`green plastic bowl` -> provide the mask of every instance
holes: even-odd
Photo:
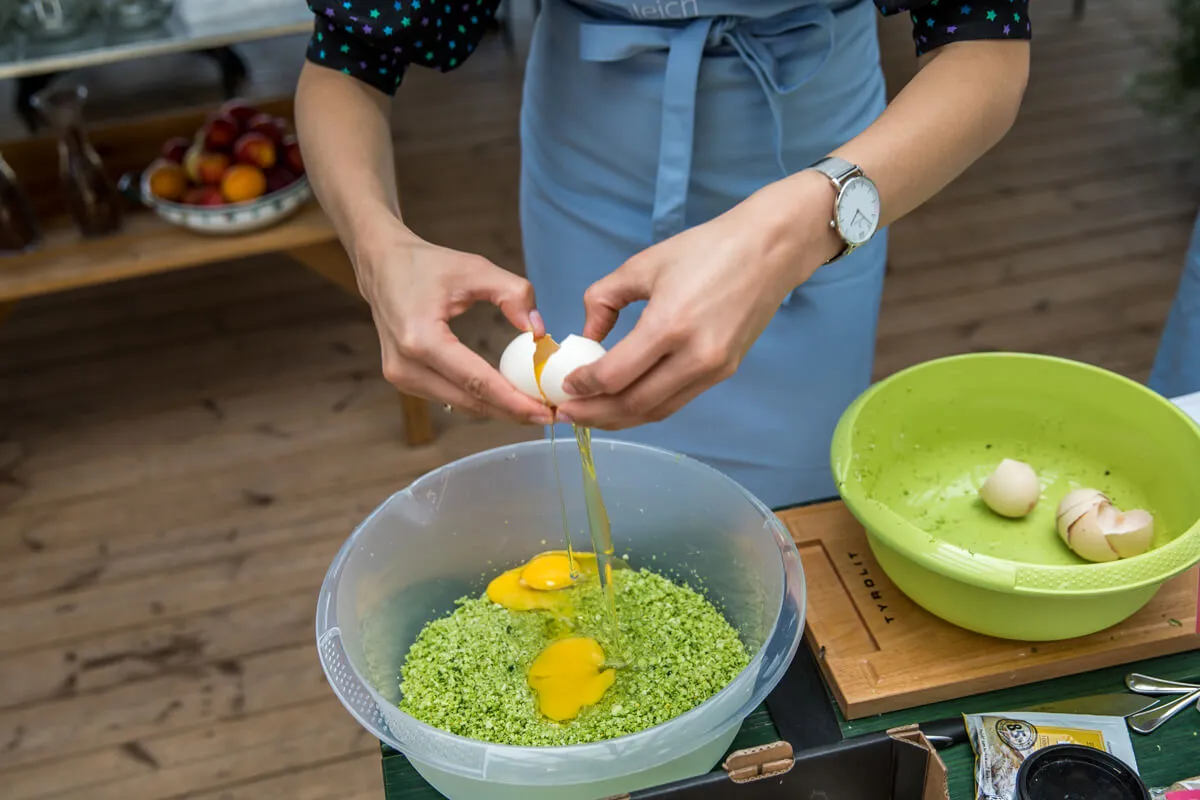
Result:
[[[1015,353],[983,353],[939,359],[901,371],[867,389],[844,413],[835,432],[831,451],[834,476],[844,502],[865,529],[874,556],[896,586],[924,609],[960,627],[997,637],[1029,641],[1059,640],[1090,634],[1121,622],[1146,604],[1164,582],[1200,561],[1200,427],[1172,403],[1141,385],[1098,367],[1053,357]],[[1072,554],[1055,531],[1057,503],[1069,490],[1082,487],[1099,488],[1122,509],[1144,508],[1155,516],[1153,548],[1140,556],[1106,563],[1090,563]],[[1011,520],[994,515],[978,498],[977,488],[1004,457],[1025,461],[1037,469],[1043,490],[1039,505],[1025,519]]]

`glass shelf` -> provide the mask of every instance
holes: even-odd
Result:
[[[10,23],[0,43],[0,80],[64,71],[150,56],[214,48],[243,42],[311,32],[314,17],[303,0],[179,0],[173,14],[161,24],[138,30],[128,30],[100,26],[99,18],[84,34],[47,42],[31,41]]]

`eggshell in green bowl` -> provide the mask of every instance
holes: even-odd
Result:
[[[874,556],[897,587],[923,608],[961,627],[996,637],[1033,641],[1057,640],[1090,634],[1121,622],[1146,604],[1164,582],[1200,561],[1200,427],[1168,400],[1133,381],[1097,367],[1053,357],[1016,353],[982,353],[938,359],[901,371],[867,389],[844,413],[835,432],[831,451],[835,481],[848,508],[864,526]],[[1154,514],[1155,536],[1151,550],[1137,557],[1104,563],[1088,563],[1071,552],[1056,533],[1057,502],[1069,491],[1083,486],[1102,490],[1122,509],[1142,508]],[[1043,493],[1037,507],[1025,518],[1014,520],[995,515],[979,499],[978,488],[1004,457],[1028,462],[1038,473]]]

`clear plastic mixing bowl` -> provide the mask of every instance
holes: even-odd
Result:
[[[722,691],[691,711],[651,729],[599,743],[558,747],[503,746],[456,736],[421,723],[398,709],[400,668],[407,650],[426,622],[451,612],[458,597],[482,592],[490,578],[539,552],[563,547],[563,526],[551,444],[545,439],[498,448],[457,461],[430,473],[387,500],[355,530],[333,560],[321,590],[317,615],[317,644],[327,678],[344,706],[373,735],[406,755],[418,772],[451,800],[594,800],[704,773],[718,763],[744,719],[776,685],[796,652],[804,624],[805,588],[800,558],[787,530],[769,510],[731,479],[699,462],[657,448],[597,438],[593,444],[596,470],[611,520],[615,548],[636,569],[644,566],[691,583],[719,606],[754,655],[749,666]],[[572,440],[556,445],[568,518],[575,546],[590,551],[577,447]]]

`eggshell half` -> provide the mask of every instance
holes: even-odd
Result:
[[[534,368],[534,357],[536,349],[536,343],[532,332],[525,332],[516,337],[506,348],[502,354],[499,364],[499,371],[513,386],[523,393],[541,402],[543,399],[539,390]]]
[[[544,366],[541,377],[541,389],[550,404],[556,406],[567,402],[573,397],[564,391],[563,382],[567,376],[577,369],[597,360],[606,353],[605,348],[596,341],[575,335],[570,335],[561,342],[558,350],[551,355]]]

